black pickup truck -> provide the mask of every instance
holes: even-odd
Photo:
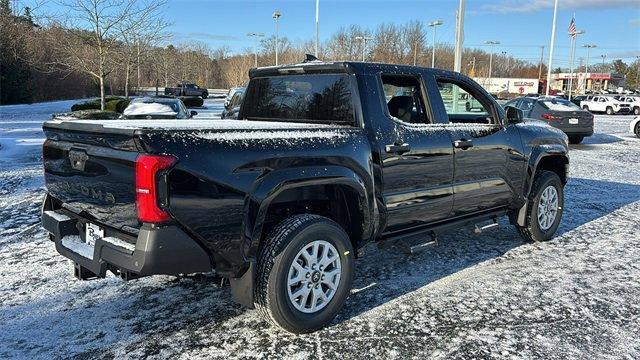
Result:
[[[207,88],[202,88],[195,84],[187,83],[182,83],[184,84],[179,84],[175,87],[166,87],[164,91],[164,95],[177,96],[199,96],[206,100],[209,94]]]
[[[373,241],[390,243],[411,252],[435,243],[439,232],[475,224],[478,230],[496,226],[498,218],[506,215],[527,241],[550,240],[559,225],[563,209],[563,192],[569,165],[567,137],[558,130],[538,121],[527,121],[516,108],[502,109],[484,89],[467,77],[453,72],[415,67],[368,63],[316,61],[294,65],[253,69],[238,120],[204,121],[145,120],[119,121],[49,121],[43,127],[47,138],[43,147],[47,192],[41,219],[59,253],[75,262],[75,275],[81,279],[102,278],[109,271],[126,279],[156,274],[174,275],[213,272],[229,280],[234,298],[245,306],[258,308],[266,317],[286,330],[297,333],[314,331],[329,323],[343,306],[351,289],[355,261],[364,245]],[[478,104],[469,109],[464,105],[471,98]]]

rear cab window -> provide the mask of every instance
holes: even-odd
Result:
[[[355,125],[355,115],[351,76],[347,74],[306,74],[304,75],[281,75],[261,77],[252,79],[245,93],[245,105],[242,109],[242,119],[258,121],[281,121],[326,124]]]

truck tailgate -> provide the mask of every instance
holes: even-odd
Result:
[[[137,219],[135,185],[135,161],[138,155],[138,150],[132,132],[112,133],[89,131],[80,126],[75,129],[45,123],[44,129],[47,139],[43,145],[43,156],[46,186],[50,195],[67,209],[97,223],[129,232],[135,232],[140,225]]]

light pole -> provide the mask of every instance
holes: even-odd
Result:
[[[486,44],[490,46],[490,56],[489,67],[488,80],[489,82],[487,91],[491,92],[492,78],[492,61],[494,50],[494,46],[500,44],[500,42],[498,41],[485,41],[485,45]]]
[[[262,33],[251,32],[246,34],[249,37],[255,37],[254,50],[255,62],[255,66],[257,69],[258,65],[258,53],[257,48],[258,38],[260,37],[264,37],[264,34]]]
[[[506,56],[509,54],[505,51],[502,51],[501,53],[506,60],[506,67],[505,76],[507,77],[509,76],[510,64],[510,57]]]
[[[316,13],[316,26],[315,51],[315,57],[318,58],[319,48],[319,1],[321,0],[316,0],[316,9],[315,7]]]
[[[428,27],[432,27],[433,28],[433,32],[432,39],[433,39],[432,44],[432,60],[431,67],[434,68],[435,66],[435,49],[436,43],[435,45],[436,37],[436,27],[442,25],[444,21],[440,20],[436,20],[429,23],[428,22]]]
[[[554,48],[555,37],[556,31],[556,24],[558,4],[558,0],[554,0],[554,7],[552,24],[552,28],[550,44],[550,48],[548,65],[547,74],[547,80],[545,88],[545,95],[548,96],[549,94],[550,86],[551,82],[552,64]]]
[[[364,62],[366,61],[365,57],[366,51],[366,45],[367,41],[374,39],[372,37],[362,36],[357,36],[356,35],[355,40],[359,40],[363,42],[362,59],[363,63]]]
[[[590,56],[590,49],[592,48],[596,48],[597,46],[593,44],[586,44],[582,46],[586,48],[587,48],[587,54],[584,74],[585,72],[584,79],[584,92],[586,92],[588,86],[587,81],[588,83],[588,78],[587,76],[589,64]]]
[[[575,52],[577,36],[586,32],[582,30],[576,30],[573,32],[568,34],[571,36],[572,40],[571,50],[570,57],[570,68],[569,79],[568,100],[570,101],[572,96],[573,86],[574,69],[573,64],[574,64]]]
[[[602,54],[601,56],[602,60],[602,66],[604,67],[605,63],[605,60],[607,56],[606,54]],[[604,68],[603,69],[604,72]]]
[[[278,66],[278,54],[279,48],[278,31],[278,27],[279,19],[282,15],[280,11],[276,10],[273,14],[272,17],[275,21],[275,65]]]

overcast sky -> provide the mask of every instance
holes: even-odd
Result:
[[[247,32],[262,32],[269,36],[274,33],[273,11],[277,9],[283,14],[280,20],[280,34],[292,40],[307,40],[315,38],[315,0],[169,0],[165,16],[174,23],[169,30],[174,34],[174,42],[193,40],[205,42],[214,47],[226,45],[235,52],[251,47],[253,43],[245,36]],[[518,58],[537,62],[540,56],[540,46],[545,45],[545,61],[548,56],[554,0],[467,0],[464,43],[466,47],[483,47],[486,40],[494,40],[502,43],[494,49],[498,53],[505,51]],[[607,54],[607,60],[619,58],[632,62],[640,52],[640,0],[560,0],[560,8],[558,12],[555,65],[567,66],[570,41],[567,30],[571,17],[575,14],[577,28],[587,32],[578,38],[578,46],[588,43],[598,45],[591,52],[591,63],[601,60],[601,54]],[[378,24],[391,22],[401,24],[411,20],[430,21],[436,19],[444,20],[444,24],[438,28],[436,42],[453,44],[455,33],[455,15],[458,4],[456,0],[320,0],[320,32],[322,40],[326,40],[338,28],[356,24],[373,30]],[[575,58],[586,57],[586,49],[579,48]],[[51,2],[52,9],[60,11],[55,2]],[[427,33],[429,42],[433,34]]]

